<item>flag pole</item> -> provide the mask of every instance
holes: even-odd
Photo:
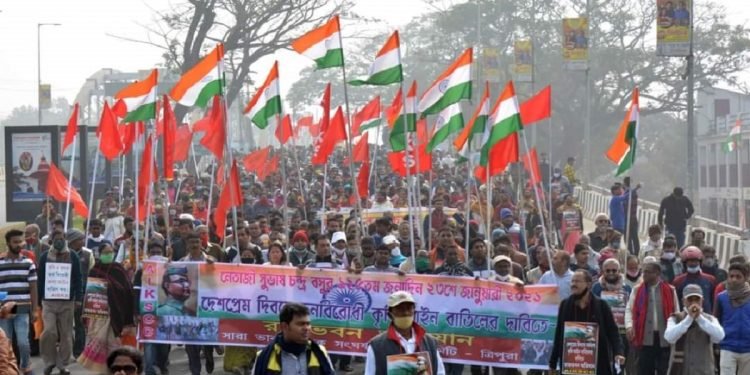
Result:
[[[322,194],[321,211],[322,214],[321,219],[321,224],[320,232],[324,234],[325,226],[325,221],[326,213],[325,209],[326,205],[327,181],[328,168],[327,167],[327,159],[324,165],[324,178],[322,190]]]
[[[85,234],[84,241],[87,237],[89,232],[89,226],[91,219],[92,212],[97,211],[93,205],[94,195],[99,158],[101,151],[100,147],[97,147],[97,151],[95,155],[92,173],[92,178],[90,188],[89,200],[88,205],[90,209],[89,210],[86,223]]]
[[[746,225],[745,220],[745,202],[743,182],[743,176],[741,154],[741,150],[743,145],[742,134],[740,130],[739,139],[739,143],[736,147],[737,167],[737,174],[738,182],[737,186],[739,191],[738,218],[738,226],[744,231]],[[741,114],[739,114],[737,120],[741,128]]]
[[[121,155],[120,160],[119,167],[120,165],[120,174],[119,195],[118,200],[120,206],[122,204],[123,194],[124,181],[125,171],[125,162],[126,160],[125,155]]]
[[[76,152],[77,142],[77,133],[73,140],[73,150],[72,148],[70,167],[68,182],[68,188],[66,202],[65,218],[64,227],[64,232],[67,233],[68,227],[70,210],[71,196],[72,184],[74,172]],[[78,129],[75,130],[78,131]]]
[[[299,194],[304,196],[304,191],[302,183],[301,173],[301,169],[297,152],[296,142],[294,132],[295,129],[293,129],[291,138],[292,144],[292,154],[295,165],[298,184],[299,190]],[[308,221],[307,209],[303,209],[304,220]],[[294,113],[292,111],[292,118],[294,117]]]
[[[235,184],[231,183],[230,178],[232,166],[234,164],[231,146],[232,136],[232,132],[228,122],[228,114],[229,112],[225,94],[226,88],[226,77],[223,68],[223,61],[219,65],[220,73],[223,79],[220,80],[221,90],[221,94],[220,101],[224,107],[223,124],[225,128],[225,154],[223,164],[224,162],[224,178],[225,184],[229,183],[230,187],[230,193],[232,208],[233,230],[234,241],[239,251],[239,244],[237,238],[238,225],[237,206],[234,202],[238,202],[242,192],[240,191],[234,191]],[[210,215],[210,211],[207,211],[208,215],[206,221],[208,225]],[[224,233],[224,237],[226,240],[226,233]],[[225,231],[225,227],[221,229]]]
[[[410,187],[411,173],[411,166],[409,154],[410,138],[409,116],[407,115],[406,102],[405,98],[408,94],[403,91],[403,79],[400,83],[402,106],[401,114],[404,118],[404,132],[406,149],[404,150],[406,159],[405,163],[407,187],[407,196],[408,214],[410,227],[410,231],[409,235],[410,239],[410,248],[412,263],[416,266],[416,262],[414,228],[413,228],[415,220],[419,231],[420,219],[415,219],[414,212],[414,199],[412,187]],[[398,49],[399,61],[401,61],[400,48]],[[427,244],[427,239],[423,238],[422,239]]]
[[[549,245],[549,238],[547,233],[547,229],[543,219],[541,221],[543,237],[548,247]],[[526,157],[530,157],[530,153],[529,155],[530,150],[527,139],[525,134],[518,134],[523,140],[526,153]],[[532,188],[534,192],[535,196],[537,202],[541,202],[541,199],[539,193],[534,184],[533,184]],[[550,266],[552,261],[548,251],[547,253],[549,258]],[[531,256],[528,251],[528,246],[526,250],[527,257]],[[529,165],[533,168],[531,165],[531,160],[529,160]]]
[[[137,269],[139,249],[140,231],[140,215],[139,210],[140,206],[139,199],[139,192],[138,181],[140,165],[139,166],[138,148],[140,145],[140,138],[138,130],[138,123],[136,123],[131,126],[136,126],[134,144],[132,149],[134,160],[134,177],[135,182],[134,201],[134,209],[135,223],[134,227],[135,231],[134,235],[135,237],[134,245],[136,257],[133,267]],[[145,137],[145,130],[144,135]]]
[[[376,170],[375,167],[378,161],[377,156],[378,158],[380,150],[380,146],[377,141],[380,139],[381,135],[381,124],[377,127],[376,134],[375,147],[374,147],[372,159],[372,164],[370,168],[370,173],[368,181],[368,187],[374,178],[374,174]],[[382,111],[381,113],[381,122],[382,120]],[[368,141],[369,139],[369,132],[368,134]]]
[[[639,253],[640,249],[631,249],[630,233],[632,229],[631,226],[631,217],[632,191],[633,189],[631,180],[628,189],[628,196],[626,209],[627,209],[626,217],[627,217],[625,238],[625,242],[630,254],[633,254],[634,251],[636,256]]]
[[[347,131],[346,144],[348,155],[352,160],[352,146],[351,141],[354,136],[351,129],[352,123],[352,119],[350,114],[346,72],[346,64],[342,53],[342,63],[341,70],[342,74],[347,122]],[[360,194],[354,173],[353,163],[351,159],[348,166],[349,170],[351,182],[355,196],[358,215],[357,223],[360,230],[356,234],[356,241],[359,243],[363,232],[362,209]],[[341,30],[339,30],[339,44],[343,49],[343,44]]]
[[[287,200],[288,196],[287,191],[287,182],[286,163],[286,159],[284,155],[284,146],[279,139],[279,148],[281,168],[282,180],[282,218],[285,228],[288,228],[287,207]],[[276,115],[276,123],[277,127],[281,126],[282,113]],[[288,231],[286,231],[286,236],[288,236]]]
[[[472,177],[470,140],[466,138],[467,169],[466,200],[465,233],[465,248],[468,256],[469,253],[470,239],[470,231],[469,224],[471,217],[471,185]],[[489,256],[489,250],[488,252],[488,258]],[[468,257],[465,259],[469,259]],[[488,264],[489,267],[489,261]]]

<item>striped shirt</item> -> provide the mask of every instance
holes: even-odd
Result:
[[[37,277],[36,268],[33,261],[26,257],[22,256],[18,259],[10,259],[6,256],[0,257],[0,291],[5,291],[8,293],[6,301],[15,301],[18,305],[17,309],[18,313],[28,313],[31,309],[30,282],[37,282]]]

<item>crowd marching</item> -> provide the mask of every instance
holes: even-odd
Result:
[[[732,257],[726,270],[719,267],[715,249],[705,243],[701,229],[693,230],[685,244],[685,226],[693,207],[679,188],[663,201],[659,221],[649,228],[647,241],[637,248],[637,234],[625,241],[627,210],[636,207],[639,184],[631,188],[628,180],[613,185],[610,212],[596,215],[594,231],[584,234],[582,211],[576,202],[574,160],[569,159],[564,169],[543,169],[543,182],[551,203],[541,206],[513,168],[487,185],[463,178],[466,165],[439,162],[416,184],[421,205],[432,209],[420,224],[391,213],[406,206],[407,182],[379,163],[371,183],[373,194],[360,200],[362,209],[379,214],[369,222],[358,219],[348,169],[344,167],[344,152],[335,153],[324,176],[321,170],[288,168],[285,181],[278,172],[261,181],[242,171],[244,206],[237,210],[237,227],[232,214],[220,229],[207,207],[215,207],[219,193],[206,174],[192,175],[185,171],[163,190],[157,185],[149,233],[135,239],[132,183],[113,188],[100,200],[88,228],[63,230],[65,223],[53,202],[43,202],[39,216],[22,231],[12,230],[5,235],[8,251],[0,259],[0,291],[7,293],[0,326],[13,345],[0,348],[2,355],[18,358],[6,362],[29,374],[31,353],[38,351],[44,361],[46,375],[56,370],[65,375],[71,358],[94,371],[123,369],[124,373],[169,374],[170,345],[149,343],[142,346],[146,358],[124,345],[135,345],[142,270],[136,266],[143,260],[218,262],[310,268],[332,268],[354,273],[371,272],[434,274],[455,277],[486,278],[516,285],[555,284],[561,301],[554,344],[548,354],[551,373],[560,368],[564,321],[588,321],[600,324],[596,373],[666,374],[750,374],[750,285],[750,266],[743,255]],[[314,375],[353,371],[353,357],[327,354],[326,349],[310,341],[310,315],[305,305],[288,303],[280,314],[281,333],[267,349],[185,345],[192,375],[214,371],[214,353],[224,356],[224,370],[239,373],[296,374],[300,365]],[[432,364],[436,374],[462,374],[465,365],[444,362],[437,350],[439,343],[414,321],[415,299],[407,292],[396,292],[387,301],[392,327],[369,343],[364,374],[384,374],[385,354],[423,350],[433,353]],[[185,269],[176,267],[165,273],[163,287],[169,298],[158,307],[159,313],[178,312],[191,293]],[[82,305],[87,279],[106,279],[110,315],[104,318],[83,317]],[[69,300],[48,300],[45,296],[45,274],[52,263],[71,263]],[[628,306],[619,318],[601,298],[605,293],[617,293]],[[493,374],[518,374],[516,369],[496,367]],[[305,161],[311,149],[299,147],[296,156]],[[471,375],[487,373],[486,367],[470,366]],[[135,241],[140,241],[141,253],[136,259]],[[486,189],[491,189],[492,202],[486,203]],[[295,186],[282,195],[282,185]],[[118,359],[136,364],[113,364]],[[197,330],[211,330],[217,327],[193,327]],[[324,199],[325,214],[319,214]],[[544,155],[540,164],[549,165]]]

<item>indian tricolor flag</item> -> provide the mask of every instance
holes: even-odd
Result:
[[[458,133],[464,126],[464,121],[461,109],[460,104],[454,103],[439,113],[435,123],[434,133],[427,146],[427,151],[432,152],[436,147],[447,139],[451,134]]]
[[[467,48],[451,66],[438,77],[422,96],[419,103],[419,112],[421,112],[423,117],[429,115],[438,113],[449,106],[463,99],[471,99],[471,66],[473,55],[472,48]]]
[[[362,134],[369,129],[376,128],[381,124],[381,108],[380,97],[376,96],[366,105],[354,115],[353,120],[352,129],[351,131],[353,135]]]
[[[278,66],[278,62],[275,62],[262,86],[260,87],[246,107],[244,111],[251,118],[252,122],[261,129],[265,129],[270,124],[269,120],[274,120],[281,115],[282,104],[280,96]]]
[[[184,74],[170,92],[170,97],[182,105],[190,107],[195,106],[202,107],[206,107],[207,103],[216,95],[221,95],[223,86],[223,63],[224,49],[223,44],[219,44],[211,52]]]
[[[468,124],[460,133],[454,141],[454,146],[460,155],[468,158],[468,149],[469,145],[472,140],[474,135],[483,133],[489,116],[489,97],[490,93],[489,86],[489,82],[485,82],[485,90],[478,106]]]
[[[629,170],[635,162],[636,151],[637,147],[637,138],[639,118],[639,91],[637,87],[633,90],[631,105],[618,131],[617,135],[609,149],[606,153],[606,156],[609,160],[618,165],[616,176],[619,176]]]
[[[158,72],[155,68],[145,80],[135,82],[127,86],[121,90],[115,95],[115,99],[118,100],[118,105],[124,105],[127,112],[124,118],[123,122],[128,123],[150,120],[156,118],[156,105],[157,97],[156,93]]]
[[[394,83],[398,83],[403,81],[402,67],[400,57],[400,44],[398,31],[395,31],[389,38],[384,46],[380,50],[377,55],[375,60],[371,66],[369,72],[369,77],[363,80],[354,80],[349,83],[354,86],[365,85],[388,85]]]
[[[490,154],[494,147],[499,143],[510,136],[514,135],[522,129],[519,111],[519,107],[512,81],[506,85],[503,92],[498,99],[488,120],[487,128],[485,130],[485,141],[481,152],[480,165],[487,166],[490,161],[504,165],[509,162],[518,160],[518,154],[515,155],[515,160],[512,160],[513,155],[509,155],[509,157],[502,160],[495,160]]]
[[[315,61],[318,69],[323,69],[343,66],[343,52],[341,43],[339,17],[340,16],[336,15],[323,25],[303,35],[291,44],[292,48],[299,53]]]
[[[734,126],[732,128],[726,141],[722,145],[723,150],[728,153],[733,151],[737,149],[741,141],[741,118],[738,116]]]
[[[400,89],[388,113],[389,117],[388,119],[391,126],[389,140],[393,151],[402,151],[406,149],[407,145],[407,133],[416,132],[416,127],[417,115],[416,111],[417,107],[416,99],[417,85],[414,80],[405,100],[402,100],[402,93]]]

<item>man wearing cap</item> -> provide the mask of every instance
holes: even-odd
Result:
[[[610,244],[608,231],[611,227],[611,224],[608,215],[604,213],[600,213],[595,216],[594,224],[595,222],[595,230],[588,234],[590,241],[589,245],[596,251],[599,252]]]
[[[703,293],[702,288],[695,284],[688,284],[683,291],[683,311],[672,314],[668,321],[664,337],[672,346],[669,364],[669,374],[682,375],[686,374],[697,375],[714,375],[714,357],[713,344],[717,344],[726,336],[718,320],[710,314],[704,312],[702,307]]]
[[[387,358],[392,355],[409,354],[420,352],[427,352],[431,363],[432,373],[438,375],[446,375],[445,368],[438,349],[439,345],[436,339],[427,333],[424,328],[414,321],[416,306],[415,300],[409,292],[403,291],[397,291],[390,295],[387,302],[389,318],[391,322],[386,331],[373,338],[369,343],[367,352],[364,375],[387,375]]]
[[[84,290],[82,286],[83,274],[78,256],[67,247],[63,231],[56,231],[51,234],[52,244],[52,249],[40,256],[37,278],[38,295],[42,305],[44,329],[40,338],[40,353],[44,361],[44,375],[50,375],[56,366],[62,375],[71,374],[66,368],[72,355],[73,333],[74,308],[82,305],[83,294]],[[67,299],[62,295],[52,295],[51,290],[47,292],[46,274],[48,265],[54,263],[69,264],[70,273],[63,276],[69,278]]]
[[[76,229],[72,229],[67,233],[66,238],[70,251],[78,256],[80,262],[80,266],[82,279],[82,287],[85,292],[86,289],[88,274],[93,267],[95,263],[94,255],[92,251],[84,246],[85,237],[84,233]],[[76,358],[83,352],[86,341],[86,327],[82,318],[82,306],[76,306],[74,317],[75,329],[74,333],[75,337],[73,347],[73,354]]]
[[[299,230],[293,235],[291,243],[292,246],[288,249],[287,254],[288,254],[290,263],[295,267],[301,264],[305,264],[311,261],[315,258],[315,252],[309,249],[309,242],[307,234],[303,230]]]
[[[342,265],[346,270],[349,266],[349,261],[348,257],[346,253],[347,247],[347,241],[345,232],[341,231],[337,231],[332,234],[331,241],[331,254],[333,261]]]
[[[692,246],[688,246],[680,252],[682,260],[686,273],[676,276],[672,284],[675,288],[677,292],[678,298],[683,297],[683,290],[687,284],[693,284],[701,287],[703,291],[703,309],[706,311],[713,311],[713,292],[716,286],[716,281],[714,277],[706,273],[702,272],[701,267],[703,256],[702,252],[698,247]]]
[[[400,248],[400,243],[398,239],[393,235],[388,235],[383,238],[383,245],[389,250],[390,254],[389,261],[391,266],[395,267],[399,267],[407,258],[403,255]]]
[[[191,296],[191,281],[189,280],[187,267],[183,265],[169,265],[164,272],[161,286],[166,296],[164,303],[159,305],[157,309],[157,315],[162,316],[181,316],[190,315],[184,309],[185,301]]]
[[[515,222],[514,216],[512,210],[508,208],[504,208],[500,210],[500,214],[502,226],[501,228],[505,230],[506,234],[510,239],[512,243],[516,250],[526,250],[526,240],[522,234],[522,230],[520,225]]]
[[[495,273],[494,280],[501,282],[511,283],[517,286],[523,286],[524,282],[520,279],[512,275],[511,276],[512,262],[510,257],[503,255],[499,255],[492,259],[492,266]]]

